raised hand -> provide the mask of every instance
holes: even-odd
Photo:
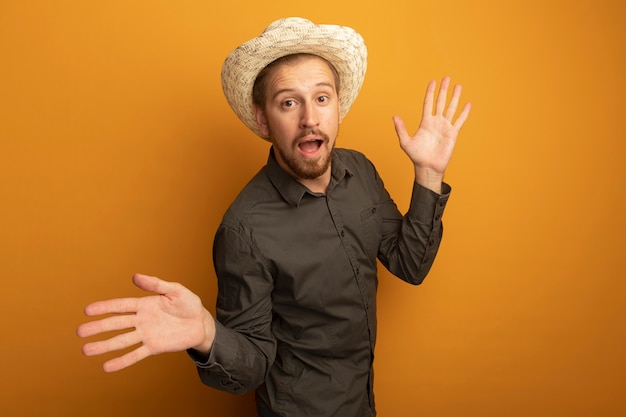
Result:
[[[138,288],[158,294],[139,298],[124,298],[95,302],[85,308],[86,316],[114,315],[80,325],[76,333],[81,337],[88,337],[111,331],[131,330],[105,340],[87,343],[83,347],[83,353],[88,356],[98,355],[131,347],[140,344],[137,348],[123,355],[105,362],[102,368],[107,372],[118,371],[134,364],[152,355],[168,352],[183,351],[190,348],[194,348],[205,354],[209,352],[213,342],[215,333],[215,324],[211,315],[203,306],[199,297],[181,284],[164,281],[154,277],[138,274],[132,278]]]
[[[422,185],[439,193],[444,174],[452,156],[459,131],[467,119],[471,109],[470,103],[466,103],[458,117],[454,121],[462,89],[459,84],[454,87],[452,97],[446,109],[446,105],[450,78],[445,77],[442,81],[436,101],[435,97],[436,81],[431,81],[428,85],[425,96],[422,118],[419,128],[413,136],[409,135],[402,119],[398,116],[393,117],[395,128],[400,142],[400,146],[413,162],[415,167],[416,181]]]

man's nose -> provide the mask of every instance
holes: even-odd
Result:
[[[311,127],[319,125],[319,117],[318,112],[313,103],[308,102],[302,107],[302,112],[301,123],[302,127]]]

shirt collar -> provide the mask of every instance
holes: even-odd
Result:
[[[298,207],[305,193],[316,197],[321,194],[311,192],[308,188],[301,184],[293,178],[281,168],[276,160],[273,147],[270,150],[267,162],[266,169],[267,174],[273,185],[285,200],[293,206]],[[352,176],[353,174],[344,164],[338,152],[333,151],[331,163],[331,179],[326,193],[328,193],[347,176]]]

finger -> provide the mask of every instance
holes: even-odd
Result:
[[[457,110],[458,105],[460,97],[462,90],[462,86],[457,84],[454,88],[452,97],[449,104],[446,112],[445,117],[448,121],[452,122],[452,121]]]
[[[466,103],[463,109],[453,126],[458,130],[460,130],[462,126],[463,126],[469,115],[471,110],[471,103]]]
[[[112,331],[116,331],[133,328],[134,327],[135,315],[122,315],[118,316],[114,316],[80,325],[77,330],[78,337],[88,337],[102,333]]]
[[[119,298],[95,302],[88,305],[85,309],[86,316],[94,316],[108,314],[132,313],[136,312],[140,298]],[[171,292],[175,292],[180,284],[164,281],[156,277],[140,274],[134,274],[133,279],[136,286],[146,291],[154,292],[160,294],[165,294]]]
[[[431,80],[428,85],[427,88],[424,100],[423,111],[422,117],[423,119],[427,117],[432,116],[434,99],[435,90],[436,86],[436,80]]]
[[[443,115],[447,99],[447,93],[450,82],[450,78],[445,76],[443,80],[442,80],[438,95],[435,111],[435,115]]]
[[[130,366],[150,356],[150,353],[146,347],[142,345],[136,349],[128,353],[116,358],[106,361],[103,365],[103,370],[106,372],[115,372],[121,370]]]
[[[106,340],[88,343],[84,345],[82,351],[84,355],[89,356],[104,354],[110,352],[128,348],[140,342],[138,332],[134,331],[125,333],[121,334]]]
[[[132,313],[136,312],[139,298],[120,298],[118,299],[113,299],[94,302],[85,307],[84,313],[88,316],[94,316],[117,313]]]

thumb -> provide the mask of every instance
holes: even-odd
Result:
[[[394,124],[395,129],[397,135],[400,140],[401,141],[408,135],[404,121],[398,116],[394,116],[392,117]]]
[[[136,286],[141,289],[147,291],[153,292],[159,294],[164,294],[170,292],[172,288],[172,283],[162,280],[157,277],[138,273],[133,275],[133,281]]]

